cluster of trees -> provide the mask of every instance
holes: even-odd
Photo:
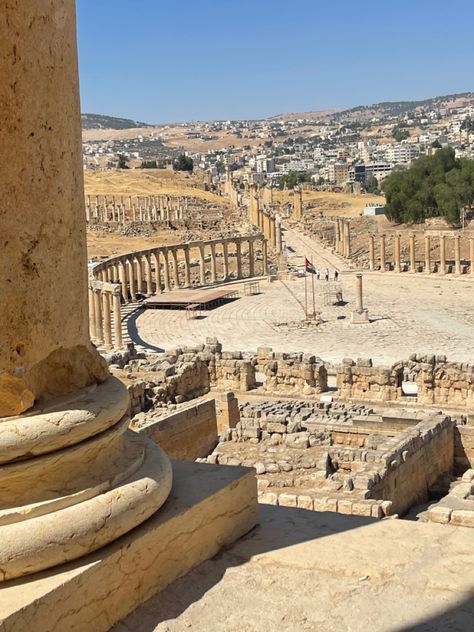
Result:
[[[364,188],[367,193],[374,194],[379,193],[379,183],[376,177],[372,175],[368,178],[366,180],[364,184]]]
[[[387,202],[385,208],[386,215],[391,220],[403,223],[411,223],[422,222],[427,218],[440,216],[445,218],[451,224],[459,222],[461,209],[472,205],[474,198],[474,160],[466,159],[456,159],[454,150],[449,148],[441,148],[433,156],[423,156],[414,161],[408,169],[397,169],[384,180],[383,186]]]
[[[140,168],[143,169],[158,169],[158,165],[156,160],[150,160],[148,161],[142,161]]]
[[[396,127],[394,130],[392,135],[397,142],[400,142],[409,138],[410,135],[409,130],[405,129],[407,128]]]
[[[117,168],[120,169],[129,169],[128,161],[129,161],[128,157],[123,154],[118,154],[117,157]]]
[[[193,159],[181,153],[175,160],[173,164],[173,169],[176,171],[185,171],[192,172],[194,166]]]
[[[309,173],[305,172],[289,171],[288,174],[283,175],[279,180],[278,186],[282,191],[285,187],[288,189],[294,189],[294,187],[303,182],[311,182],[311,176]]]

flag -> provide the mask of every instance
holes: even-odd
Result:
[[[305,257],[305,271],[312,274],[316,274],[316,270],[313,264]]]

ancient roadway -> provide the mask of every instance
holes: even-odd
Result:
[[[367,325],[349,325],[350,312],[354,307],[354,273],[347,270],[343,263],[317,241],[289,229],[285,233],[290,266],[302,266],[306,255],[320,270],[329,267],[332,275],[336,266],[341,270],[340,279],[346,304],[340,307],[324,305],[324,281],[315,282],[316,309],[321,311],[324,323],[318,327],[300,328],[304,313],[298,300],[304,304],[304,279],[300,278],[285,282],[261,283],[261,294],[252,296],[246,296],[205,314],[202,319],[187,320],[184,311],[168,311],[148,310],[139,315],[136,322],[138,339],[157,348],[168,349],[183,345],[195,345],[205,341],[206,337],[217,337],[227,350],[254,350],[259,346],[269,346],[278,351],[296,351],[311,352],[329,361],[338,362],[344,357],[372,357],[375,362],[389,364],[414,352],[445,354],[450,358],[461,361],[472,361],[471,349],[474,342],[473,281],[466,277],[461,278],[402,274],[368,273],[364,275],[364,302],[369,311],[371,323]]]

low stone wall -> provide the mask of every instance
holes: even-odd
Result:
[[[327,370],[322,360],[314,355],[299,353],[274,353],[270,347],[260,347],[257,351],[256,364],[256,370],[265,375],[265,381],[263,385],[263,390],[270,393],[310,395],[319,394],[327,390]]]
[[[403,400],[402,381],[416,383],[418,393],[415,402],[422,404],[471,408],[474,404],[474,365],[465,363],[449,362],[444,355],[432,355],[412,354],[409,359],[398,362],[389,367],[378,366],[374,367],[370,359],[359,359],[355,362],[351,359],[345,359],[337,368],[337,383],[338,395],[345,398],[365,399],[376,401],[394,401]]]
[[[370,498],[391,500],[394,513],[404,514],[412,505],[420,504],[428,500],[428,490],[442,475],[451,473],[453,467],[454,451],[454,424],[448,416],[437,420],[421,422],[414,427],[406,429],[380,446],[378,451],[384,451],[379,458],[382,466],[370,482],[363,475],[354,477],[354,486],[362,483],[370,489]]]
[[[219,388],[227,390],[248,391],[256,387],[254,364],[251,357],[246,357],[240,352],[218,352],[209,361],[209,366],[212,383]]]
[[[454,472],[461,475],[467,468],[474,468],[474,425],[466,425],[456,424],[454,431]]]
[[[338,395],[345,398],[365,399],[379,401],[391,401],[399,399],[401,395],[401,379],[402,373],[395,371],[390,368],[378,367],[373,367],[371,359],[358,359],[356,363],[351,359],[344,359],[341,365],[337,366],[337,375],[336,375]]]
[[[171,459],[190,461],[207,456],[214,449],[218,439],[216,411],[215,400],[209,399],[190,406],[185,407],[165,416],[157,417],[146,415],[135,417],[131,426],[133,430],[150,438],[162,448]]]

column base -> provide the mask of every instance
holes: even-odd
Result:
[[[4,631],[27,632],[82,632],[86,630],[105,632],[139,605],[162,590],[174,580],[190,571],[194,566],[214,556],[223,547],[229,545],[253,528],[257,523],[257,491],[254,471],[246,468],[208,465],[189,462],[173,462],[173,489],[164,507],[140,526],[110,545],[73,563],[66,564],[51,571],[30,576],[24,580],[3,583],[0,595],[0,626]]]
[[[368,311],[369,310],[365,309],[360,312],[356,310],[354,310],[351,314],[351,324],[366,324],[370,322],[369,320]]]

